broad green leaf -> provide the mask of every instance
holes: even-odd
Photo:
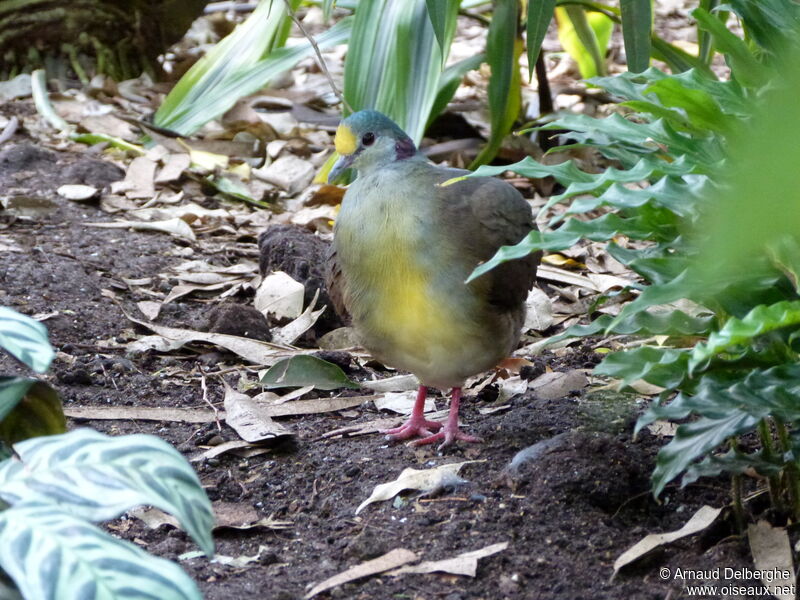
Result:
[[[529,77],[532,77],[535,65],[541,50],[541,46],[547,31],[549,25],[553,18],[556,0],[528,0],[526,28],[526,39],[529,70]]]
[[[30,387],[39,380],[35,379],[11,376],[0,376],[0,422],[14,409],[27,392]]]
[[[12,309],[0,306],[0,347],[38,373],[45,373],[50,365],[55,353],[49,342],[47,331],[44,325]]]
[[[454,30],[460,4],[460,0],[426,0],[427,9],[439,47],[441,55],[444,60],[449,52],[449,47],[452,35]]]
[[[353,110],[374,109],[384,113],[397,122],[417,144],[421,141],[426,125],[433,116],[432,110],[440,91],[440,83],[447,54],[442,54],[428,11],[426,0],[375,0],[358,5],[345,64],[344,81],[344,97]],[[448,50],[454,34],[455,19],[449,20],[442,46]]]
[[[152,505],[175,516],[187,532],[209,556],[213,553],[212,527],[214,518],[210,503],[197,476],[187,462],[171,445],[156,437],[147,435],[112,437],[87,429],[79,429],[65,434],[29,439],[14,446],[21,460],[10,460],[0,464],[0,498],[11,505],[36,503],[65,511],[82,519],[101,521],[115,518],[132,508],[143,505]]]
[[[761,0],[757,2],[750,0],[727,0],[724,7],[731,10],[742,20],[748,39],[752,39],[763,48],[771,52],[778,57],[786,50],[787,43],[796,32],[800,31],[800,7],[794,0]]]
[[[648,68],[650,56],[650,42],[652,23],[652,0],[620,0],[620,8],[622,24],[622,28],[628,71],[641,72]]]
[[[562,46],[577,63],[582,77],[587,78],[605,74],[605,56],[613,26],[613,21],[603,13],[595,12],[587,12],[583,7],[576,5],[565,5],[556,9],[555,13],[558,25],[558,36]]]
[[[706,31],[712,36],[715,46],[726,55],[734,75],[741,84],[747,87],[760,87],[765,83],[769,75],[769,70],[757,60],[745,42],[734,34],[718,19],[702,9],[698,8],[690,13],[698,21],[698,27]]]
[[[486,54],[491,73],[488,88],[488,98],[491,130],[489,140],[474,161],[470,168],[489,162],[495,156],[501,145],[503,139],[511,130],[519,114],[521,103],[521,79],[518,61],[522,51],[522,41],[519,35],[519,0],[496,0],[487,37]]]
[[[697,57],[666,41],[655,35],[651,39],[651,51],[652,57],[665,62],[674,73],[678,73],[694,69],[702,72],[712,79],[717,77],[706,63]]]
[[[619,379],[626,385],[641,379],[658,386],[670,389],[678,387],[687,375],[687,369],[690,353],[689,349],[660,348],[648,346],[643,346],[635,349],[623,351],[608,355],[595,369],[595,373]],[[616,327],[615,323],[609,327]]]
[[[359,385],[350,380],[337,365],[310,355],[298,355],[280,361],[271,366],[261,379],[261,384],[268,389],[290,387],[302,387],[312,385],[317,389],[326,390],[337,389],[343,387],[357,389]]]
[[[660,79],[652,84],[645,90],[645,94],[654,93],[665,107],[678,108],[684,111],[690,122],[701,130],[720,131],[725,131],[729,128],[730,122],[725,116],[717,101],[706,91],[702,89],[693,89],[687,86],[684,79],[668,77]]]
[[[0,565],[18,587],[25,598],[53,600],[145,600],[157,598],[167,600],[202,600],[202,596],[193,580],[177,565],[167,560],[152,556],[132,543],[116,538],[55,505],[37,505],[23,504],[0,512]]]
[[[53,388],[42,381],[0,377],[0,441],[9,446],[30,438],[41,436],[60,434],[66,432],[66,421],[59,396]],[[13,404],[7,401],[24,390],[23,395]],[[4,412],[3,405],[14,405],[10,412]]]
[[[711,334],[707,342],[698,344],[693,350],[689,366],[691,370],[718,354],[733,346],[742,345],[751,342],[753,338],[778,329],[800,325],[800,301],[784,301],[770,306],[757,306],[742,319],[730,318],[720,330]]]

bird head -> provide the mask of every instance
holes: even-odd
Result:
[[[382,113],[372,110],[364,110],[352,114],[341,122],[335,135],[335,147],[340,156],[329,173],[328,181],[334,181],[346,168],[354,168],[361,172],[381,167],[416,155],[417,150],[412,139],[394,122]]]

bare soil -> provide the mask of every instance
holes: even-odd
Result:
[[[229,454],[194,464],[211,499],[253,506],[262,515],[292,523],[285,529],[218,530],[216,534],[218,553],[231,556],[262,554],[259,562],[237,569],[197,558],[181,562],[210,600],[253,597],[286,600],[302,598],[308,586],[394,548],[408,548],[427,560],[444,559],[497,542],[510,542],[509,549],[481,561],[475,578],[438,575],[380,576],[345,585],[320,596],[359,599],[658,599],[682,597],[685,581],[659,579],[659,569],[752,568],[746,547],[725,517],[703,534],[677,542],[626,568],[611,581],[614,559],[648,533],[679,529],[701,505],[726,505],[728,489],[724,480],[704,480],[683,490],[671,485],[658,503],[649,494],[649,477],[662,440],[645,431],[635,440],[631,432],[639,408],[632,396],[579,394],[547,401],[529,393],[512,398],[509,410],[480,416],[477,409],[492,405],[491,393],[467,399],[463,407],[464,428],[484,438],[484,444],[456,447],[440,457],[434,449],[390,445],[379,435],[320,439],[326,431],[385,416],[369,405],[342,412],[286,420],[297,433],[295,441],[271,448],[266,454],[245,459]],[[39,149],[19,135],[0,152],[0,190],[43,199],[50,205],[27,220],[0,213],[0,237],[21,247],[23,252],[0,252],[0,303],[27,314],[58,313],[45,321],[55,347],[62,352],[48,378],[62,395],[65,406],[102,406],[205,407],[198,374],[238,364],[237,359],[200,346],[166,355],[155,353],[132,356],[97,348],[106,340],[126,341],[146,332],[134,328],[121,309],[135,313],[134,303],[148,298],[122,279],[152,277],[183,259],[175,252],[193,246],[162,234],[87,227],[84,223],[111,219],[97,207],[66,201],[54,193],[59,184],[80,178],[99,187],[123,175],[116,167],[85,155]],[[463,459],[474,460],[460,473],[468,482],[433,497],[406,496],[403,502],[373,504],[356,518],[354,511],[377,484],[392,480],[406,467],[423,468]],[[189,458],[208,444],[238,438],[226,425],[193,425],[173,422],[84,420],[71,422],[70,427],[91,427],[110,434],[149,433],[169,441]],[[166,525],[151,531],[138,519],[125,518],[110,524],[113,532],[171,560],[196,547],[186,535]],[[214,305],[187,296],[167,305],[158,320],[162,324],[201,328]],[[596,360],[588,347],[578,346],[564,358],[546,353],[533,359],[557,371],[592,365]],[[517,451],[555,437],[549,447],[514,471],[507,467]],[[228,266],[244,258],[239,252],[208,254],[198,243],[193,257]],[[222,382],[208,377],[208,400],[221,404]],[[0,372],[21,372],[9,357],[0,357]],[[252,298],[240,296],[234,302],[251,305]],[[253,238],[250,259],[258,253],[257,241]],[[225,375],[235,384],[236,372]]]

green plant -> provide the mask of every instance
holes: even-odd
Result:
[[[192,134],[209,121],[220,116],[238,100],[266,86],[271,80],[295,66],[298,62],[312,53],[313,49],[309,42],[290,47],[284,47],[291,23],[283,0],[262,0],[251,16],[221,41],[183,76],[163,102],[154,116],[154,124],[184,135]],[[345,18],[317,38],[316,42],[321,50],[347,41],[352,20]],[[290,0],[292,10],[300,4],[299,0]]]
[[[127,509],[150,504],[174,515],[207,555],[213,554],[211,504],[190,465],[172,446],[154,436],[138,435],[111,437],[86,429],[52,435],[65,431],[65,421],[57,393],[42,380],[24,377],[1,377],[0,382],[0,444],[15,454],[0,461],[0,597],[12,599],[56,598],[62,600],[85,598],[162,598],[195,600],[202,597],[193,581],[176,564],[150,555],[133,544],[116,538],[90,523],[120,517]],[[0,347],[35,371],[44,374],[55,356],[43,325],[8,308],[0,307]]]
[[[800,382],[800,292],[800,203],[794,182],[800,115],[794,94],[800,85],[799,54],[791,36],[800,32],[800,6],[792,2],[734,0],[729,6],[741,18],[748,40],[740,39],[702,8],[693,13],[715,46],[723,51],[732,69],[732,81],[719,81],[698,69],[670,76],[655,69],[591,81],[620,98],[627,112],[598,120],[580,115],[564,115],[544,128],[572,130],[569,137],[577,143],[593,147],[616,165],[599,174],[586,173],[571,163],[544,166],[530,159],[509,167],[479,169],[476,174],[495,174],[507,169],[531,177],[555,176],[567,189],[546,204],[571,203],[564,215],[552,219],[552,231],[534,232],[516,246],[504,248],[470,277],[475,278],[502,262],[537,250],[562,250],[584,239],[609,242],[606,250],[648,282],[617,317],[603,316],[589,324],[570,328],[561,337],[608,333],[666,337],[665,343],[609,354],[595,370],[628,384],[642,379],[665,390],[638,422],[637,430],[657,419],[681,420],[691,416],[659,454],[652,487],[657,496],[669,482],[684,472],[683,485],[705,475],[734,474],[734,499],[739,498],[739,474],[752,467],[767,477],[774,506],[799,518]],[[746,433],[756,433],[761,447],[749,447],[740,441]],[[689,312],[673,304],[683,298],[693,301]],[[627,248],[624,239],[638,240],[639,249]]]

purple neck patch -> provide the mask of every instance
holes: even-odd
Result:
[[[412,140],[406,136],[401,136],[396,142],[395,150],[397,160],[402,160],[407,159],[413,156],[418,152]]]

